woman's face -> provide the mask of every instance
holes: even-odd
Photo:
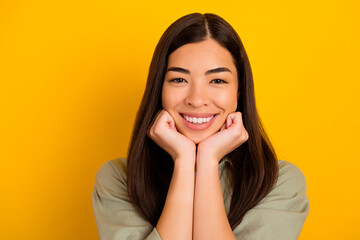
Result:
[[[182,46],[169,55],[165,77],[162,92],[162,103],[163,109],[167,110],[174,119],[177,130],[197,144],[204,139],[218,131],[224,123],[229,113],[235,112],[237,107],[237,98],[238,82],[237,71],[231,53],[211,38],[200,42],[187,44]]]

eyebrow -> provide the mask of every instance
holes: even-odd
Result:
[[[230,69],[229,69],[225,67],[217,67],[219,68],[211,69],[205,72],[205,75],[216,73],[225,72],[229,72],[231,73]],[[188,74],[190,74],[190,71],[187,69],[182,68],[178,67],[171,67],[167,69],[167,72],[170,71],[178,72]]]

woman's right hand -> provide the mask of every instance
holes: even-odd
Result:
[[[195,156],[196,150],[196,145],[192,141],[182,134],[178,132],[175,126],[175,122],[171,115],[165,110],[160,110],[157,114],[153,123],[148,132],[148,136],[155,142],[163,149],[170,154],[173,159],[174,160],[179,158],[191,156]]]

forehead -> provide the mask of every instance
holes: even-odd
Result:
[[[231,54],[226,48],[222,47],[219,43],[212,39],[208,39],[200,42],[186,44],[180,47],[170,54],[168,60],[168,67],[182,67],[191,70],[206,70],[211,68],[220,67],[228,67],[231,71],[236,69],[233,58]]]

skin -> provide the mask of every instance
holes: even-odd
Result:
[[[220,45],[214,39],[207,39],[202,42],[187,44],[174,51],[168,58],[168,70],[165,76],[162,93],[162,101],[163,109],[157,115],[154,122],[149,131],[148,135],[161,147],[171,155],[174,161],[174,170],[164,208],[156,227],[162,239],[235,239],[226,215],[218,170],[218,163],[224,156],[248,140],[248,134],[243,125],[241,112],[236,112],[238,92],[238,77],[232,56],[228,50]],[[189,128],[183,117],[184,113],[189,114],[200,114],[216,115],[206,129]],[[212,69],[218,69],[218,71],[209,73]]]
[[[236,110],[237,104],[237,93],[238,87],[237,72],[230,51],[220,46],[215,40],[209,39],[199,43],[187,44],[174,51],[169,57],[168,62],[168,70],[166,73],[162,93],[162,104],[164,109],[170,113],[174,120],[177,130],[191,140],[196,144],[219,130],[224,123],[227,116]],[[213,124],[208,129],[201,131],[191,130],[185,126],[183,118],[179,113],[213,113],[217,114]],[[222,71],[218,73],[205,74],[208,70],[220,68],[227,68],[230,71]],[[189,73],[183,73],[178,71],[172,70],[175,67],[189,70]]]

